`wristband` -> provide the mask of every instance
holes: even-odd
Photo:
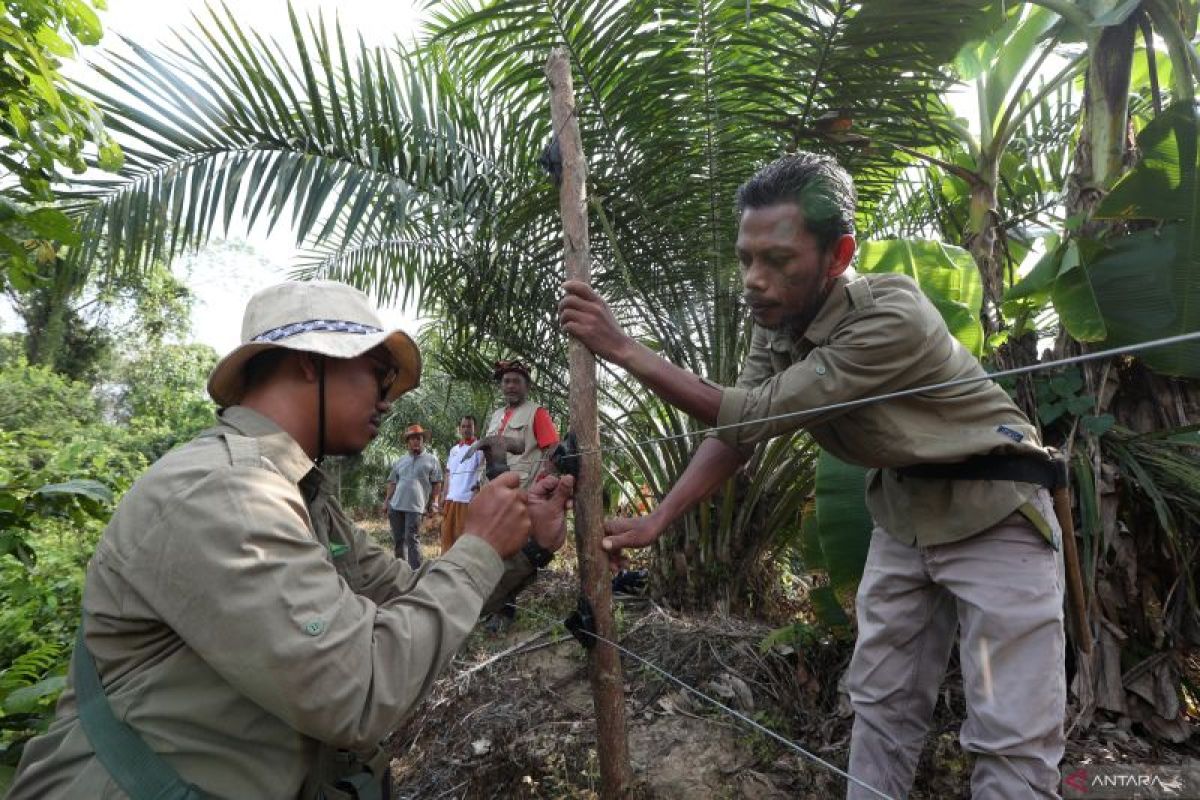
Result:
[[[528,559],[535,569],[542,569],[552,561],[555,555],[553,551],[543,548],[531,537],[521,551]]]

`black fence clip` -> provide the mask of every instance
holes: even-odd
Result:
[[[579,479],[582,458],[579,453],[577,438],[574,432],[570,431],[551,453],[549,459],[559,473],[572,476]]]
[[[561,186],[563,166],[560,143],[556,134],[546,146],[538,158],[538,162],[541,167],[552,179],[556,188]]]
[[[596,640],[595,621],[591,605],[587,598],[581,595],[578,599],[577,609],[562,623],[585,649],[589,650],[594,647]]]

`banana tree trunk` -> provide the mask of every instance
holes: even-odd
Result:
[[[986,336],[990,336],[1002,330],[1004,326],[1000,308],[1005,287],[1004,274],[1005,263],[1003,251],[1004,233],[1000,225],[996,187],[998,165],[983,165],[970,189],[969,217],[964,246],[971,254],[979,270],[983,285],[983,299],[982,320]]]
[[[983,306],[980,315],[986,337],[990,337],[1006,329],[1001,307],[1006,287],[1010,285],[1005,244],[1006,236],[998,211],[997,185],[999,181],[999,156],[985,152],[970,189],[968,226],[963,247],[970,252],[980,273],[983,289]],[[1029,365],[1037,361],[1036,338],[1032,331],[1009,339],[994,350],[992,367],[997,371]],[[1036,419],[1036,400],[1031,376],[1021,376],[1016,383],[1016,403],[1031,420]]]
[[[1089,42],[1089,62],[1085,113],[1086,136],[1089,144],[1091,174],[1085,184],[1101,191],[1106,190],[1125,170],[1128,153],[1128,102],[1135,37],[1137,30],[1137,14],[1132,14],[1122,24],[1103,28]]]

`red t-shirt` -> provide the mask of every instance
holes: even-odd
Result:
[[[539,448],[544,449],[557,443],[559,438],[556,428],[550,416],[546,410],[540,406],[536,409],[533,421],[534,434]],[[514,409],[510,407],[506,409],[497,433],[503,433],[510,419]]]

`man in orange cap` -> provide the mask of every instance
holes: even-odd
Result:
[[[403,435],[409,452],[395,462],[388,477],[385,503],[397,558],[406,557],[411,568],[418,569],[421,563],[419,532],[423,517],[438,512],[438,495],[443,479],[440,463],[433,454],[424,449],[432,435],[419,424],[411,424],[406,429]]]

